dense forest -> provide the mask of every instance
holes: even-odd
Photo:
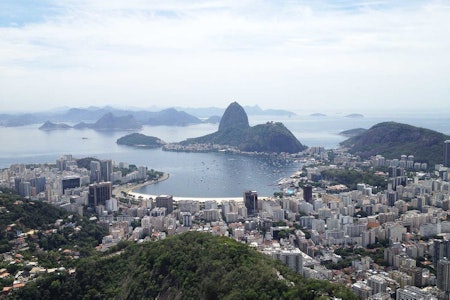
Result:
[[[437,164],[443,163],[443,157],[444,141],[450,138],[450,137],[441,133],[432,130],[394,122],[384,122],[375,125],[368,130],[341,143],[342,146],[349,148],[349,152],[353,154],[358,155],[365,159],[378,154],[382,155],[389,159],[400,158],[401,155],[414,155],[415,161],[428,163],[430,168]]]
[[[101,258],[86,258],[78,265],[76,275],[72,276],[64,274],[49,276],[31,283],[11,296],[12,299],[50,299],[55,297],[69,299],[274,299],[328,299],[334,297],[345,299],[356,299],[352,292],[343,286],[324,281],[305,279],[281,263],[256,251],[246,245],[225,237],[218,237],[205,233],[190,232],[174,236],[158,242],[147,242],[142,244],[122,243]]]

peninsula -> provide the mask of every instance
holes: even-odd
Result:
[[[220,150],[224,147],[231,147],[244,152],[282,153],[297,153],[306,149],[306,146],[302,145],[292,133],[281,122],[269,122],[251,127],[249,124],[248,117],[243,107],[236,102],[232,102],[228,107],[222,117],[217,132],[200,137],[188,139],[177,144],[171,144],[164,147],[165,150],[172,150],[183,151],[187,149],[192,150],[194,145],[198,145],[204,151]]]

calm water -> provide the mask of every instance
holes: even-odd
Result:
[[[296,163],[283,161],[273,161],[266,158],[224,154],[220,153],[185,153],[165,152],[159,149],[146,150],[117,145],[114,141],[129,132],[99,132],[92,130],[66,130],[47,132],[38,130],[39,125],[13,128],[0,128],[0,135],[2,139],[0,150],[0,168],[5,168],[14,163],[34,163],[55,162],[62,154],[73,154],[76,158],[92,156],[102,159],[110,158],[118,162],[122,161],[145,166],[170,173],[170,179],[160,184],[146,187],[139,192],[154,194],[172,194],[176,196],[199,197],[240,197],[245,190],[257,190],[260,195],[271,195],[278,190],[276,183],[280,178],[291,175],[299,167]],[[306,115],[283,119],[276,117],[259,116],[250,118],[251,126],[269,121],[281,121],[306,146],[323,146],[327,148],[335,148],[345,138],[337,134],[341,131],[359,127],[368,128],[377,123],[387,121],[395,121],[436,130],[450,135],[450,114],[441,113],[439,115],[433,114],[425,115],[391,114],[391,116],[375,115],[352,119],[337,114],[324,117],[311,117]],[[169,127],[165,126],[145,127],[140,133],[156,136],[168,142],[174,142],[215,132],[219,125],[207,124],[185,127]]]

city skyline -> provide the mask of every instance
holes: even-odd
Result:
[[[245,105],[259,105],[264,109],[272,108],[298,110],[311,105],[348,111],[397,110],[450,109],[447,99],[450,58],[447,54],[450,47],[450,6],[441,1],[398,1],[394,4],[388,1],[301,1],[297,2],[253,1],[133,1],[81,1],[60,3],[56,1],[28,1],[26,5],[12,0],[0,3],[0,50],[0,112],[41,110],[64,106],[79,107],[112,105],[145,108],[155,106],[225,107],[233,100]]]

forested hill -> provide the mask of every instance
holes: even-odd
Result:
[[[197,232],[189,232],[184,234],[172,236],[162,241],[137,244],[120,244],[110,253],[105,254],[104,258],[86,259],[79,264],[75,276],[65,275],[45,279],[31,283],[15,295],[21,299],[40,299],[44,297],[64,297],[64,299],[264,299],[328,299],[334,297],[345,299],[356,299],[353,293],[345,287],[325,281],[311,280],[305,279],[279,262],[272,259],[243,244],[228,238]]]
[[[392,122],[384,122],[375,125],[368,130],[359,135],[348,139],[341,143],[341,146],[348,147],[350,153],[366,158],[379,154],[384,156],[389,159],[398,158],[402,155],[414,155],[416,161],[428,163],[429,166],[433,166],[436,164],[443,163],[443,155],[444,141],[450,139],[450,136],[431,130],[400,123]]]

